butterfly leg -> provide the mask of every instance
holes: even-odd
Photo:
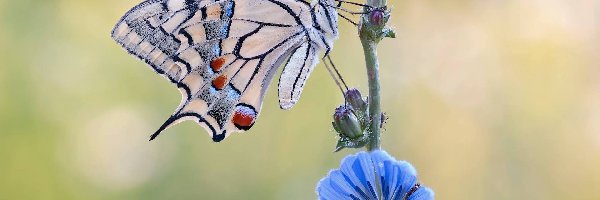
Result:
[[[355,22],[347,17],[343,15],[338,13],[338,16],[342,17],[344,19],[355,26],[358,26],[358,23]]]
[[[322,58],[322,60],[325,65],[327,70],[336,83],[336,84],[344,96],[345,93],[344,89],[345,88],[346,91],[348,91],[348,87],[343,78],[336,67],[335,66],[331,59],[329,55],[326,55],[326,56]],[[328,60],[331,65],[331,66],[327,63]],[[335,72],[335,75],[334,72],[332,70],[332,67]],[[343,88],[342,85],[345,87]],[[325,59],[326,57],[327,59],[327,60]],[[341,85],[340,83],[341,81]]]

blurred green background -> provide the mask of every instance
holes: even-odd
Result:
[[[109,36],[113,24],[139,0],[82,1],[78,0],[0,0],[0,199],[315,199],[315,184],[331,169],[338,167],[340,159],[353,151],[333,152],[335,138],[330,126],[331,114],[342,98],[323,66],[319,65],[308,82],[301,100],[291,111],[280,111],[274,86],[267,95],[260,119],[250,132],[234,135],[218,145],[212,142],[203,129],[190,121],[167,130],[157,141],[147,142],[148,136],[159,127],[178,105],[181,95],[170,83],[152,72],[147,66],[122,50]],[[390,117],[383,138],[383,147],[396,158],[411,161],[419,172],[421,181],[435,190],[437,199],[600,199],[600,0],[460,0],[454,1],[404,0],[390,2],[393,10],[392,25],[396,28],[398,38],[385,40],[380,47],[383,107]],[[362,52],[354,27],[341,21],[342,34],[332,55],[349,83],[366,91],[366,80]]]

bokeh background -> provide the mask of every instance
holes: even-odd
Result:
[[[267,95],[261,117],[251,131],[233,136],[219,144],[213,143],[204,130],[190,121],[167,130],[157,141],[147,142],[148,136],[173,112],[180,100],[180,94],[170,83],[152,72],[145,64],[128,55],[109,36],[110,30],[122,14],[139,2],[135,0],[82,1],[78,0],[0,0],[0,199],[314,199],[316,182],[353,150],[333,153],[335,138],[330,126],[331,114],[342,98],[323,66],[318,66],[308,82],[301,100],[291,111],[280,111],[274,86]],[[410,161],[419,171],[421,181],[435,190],[437,199],[600,199],[600,0],[457,0],[453,1],[403,0],[390,2],[393,12],[392,25],[396,28],[398,38],[382,41],[380,52],[384,111],[390,116],[383,138],[383,147],[397,158]],[[349,83],[365,91],[366,81],[362,51],[354,28],[349,23],[341,22],[342,33],[332,55]]]

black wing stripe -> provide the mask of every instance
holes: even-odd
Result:
[[[242,65],[236,72],[232,77],[231,80],[233,80],[238,74],[246,65],[250,60],[245,60],[245,61]]]
[[[259,63],[259,64],[255,69],[250,79],[246,85],[244,89],[244,91],[247,89],[252,82],[253,80],[260,70],[262,66],[262,62],[264,61],[265,57],[276,49],[289,41],[305,32],[301,31],[300,31],[295,34],[287,38],[267,51],[267,52],[254,58],[248,58],[251,59],[260,58],[261,60]]]
[[[298,25],[302,25],[301,19],[300,18],[290,7],[283,3],[278,1],[272,0],[268,0],[268,1],[273,3],[284,9],[290,16],[294,17],[295,20]]]
[[[292,90],[289,92],[291,93],[289,97],[294,98],[294,91],[296,90],[296,86],[302,75],[304,75],[304,70],[307,66],[307,64],[313,64],[311,63],[307,63],[308,60],[310,55],[311,55],[312,47],[310,43],[309,43],[307,48],[305,56],[303,65],[299,72],[295,78],[295,80],[292,86]],[[308,67],[310,67],[309,65]]]
[[[331,17],[331,14],[327,8],[326,5],[320,2],[319,3],[322,7],[325,13],[324,13],[328,22],[328,23],[330,30],[334,31],[337,30],[337,26],[335,25],[334,24]]]
[[[283,24],[275,23],[264,22],[255,20],[245,19],[232,18],[232,20],[236,20],[248,22],[255,23],[264,26],[281,27],[293,27],[294,25]]]

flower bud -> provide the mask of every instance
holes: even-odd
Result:
[[[351,88],[345,93],[345,97],[347,102],[354,110],[359,112],[361,113],[365,113],[367,108],[367,103],[363,98],[359,90],[355,88]]]
[[[385,15],[384,11],[379,9],[374,9],[376,10],[371,11],[369,17],[370,22],[375,25],[378,26],[383,26],[385,22]]]
[[[364,135],[359,121],[352,111],[352,110],[345,106],[339,106],[336,110],[333,116],[334,121],[333,123],[334,127],[342,137],[347,137],[353,139],[359,138]]]

